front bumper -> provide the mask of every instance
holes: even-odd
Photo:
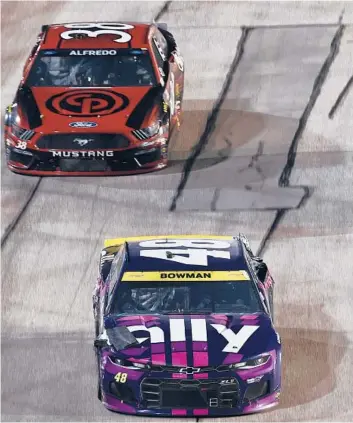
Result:
[[[100,377],[102,390],[102,402],[108,409],[122,413],[131,414],[168,417],[173,416],[228,416],[246,414],[260,411],[274,406],[278,404],[280,388],[276,372],[280,369],[276,366],[254,380],[245,378],[235,371],[213,371],[191,375],[187,375],[165,371],[150,371],[136,370],[120,366],[112,362],[107,355],[102,360]]]
[[[41,176],[91,176],[122,175],[144,173],[161,169],[167,166],[167,149],[165,143],[159,143],[145,148],[136,148],[124,150],[92,151],[41,151],[28,149],[24,150],[8,146],[6,148],[6,157],[8,166],[10,170],[17,173]]]

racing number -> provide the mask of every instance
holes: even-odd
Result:
[[[119,36],[119,38],[114,39],[115,42],[120,43],[125,43],[130,41],[132,37],[128,32],[123,32],[126,30],[132,29],[135,27],[133,25],[120,23],[81,23],[77,24],[69,24],[64,26],[72,30],[62,32],[60,37],[67,40],[73,38],[74,35],[85,34],[89,37],[93,37],[93,38],[106,34],[108,35],[111,34]]]
[[[115,376],[114,379],[116,382],[121,383],[125,383],[127,380],[127,375],[128,377],[127,373],[118,372]]]
[[[18,141],[18,144],[15,146],[18,148],[24,150],[27,148],[27,142],[23,141]]]
[[[141,250],[139,255],[143,257],[163,259],[188,265],[208,266],[208,256],[216,258],[230,259],[230,252],[224,250],[230,248],[230,243],[225,241],[199,239],[201,240],[171,240],[166,241],[162,240],[156,240],[139,242],[140,247],[147,248],[159,248],[155,249]],[[180,249],[180,247],[187,247],[184,249]],[[211,250],[207,248],[215,248]]]

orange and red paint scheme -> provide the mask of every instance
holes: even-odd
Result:
[[[94,22],[44,25],[36,43],[25,64],[21,81],[13,102],[6,110],[5,121],[5,148],[8,167],[14,172],[33,175],[114,175],[149,172],[168,166],[168,143],[174,128],[179,129],[184,82],[184,63],[173,35],[165,29],[165,25],[137,23]]]

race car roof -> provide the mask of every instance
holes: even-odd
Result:
[[[225,248],[221,248],[210,245],[208,248],[193,248],[191,253],[191,246],[166,247],[162,245],[158,247],[149,246],[148,248],[144,245],[154,245],[135,241],[127,242],[128,257],[124,267],[125,272],[162,271],[180,271],[211,270],[215,271],[238,270],[247,270],[248,266],[244,254],[241,242],[238,238],[229,237],[226,241],[215,240],[215,242],[220,242],[229,246]],[[205,241],[213,241],[212,237],[205,237]],[[179,260],[182,256],[184,263],[174,260]],[[196,241],[202,243],[203,238]],[[200,264],[200,259],[205,262]],[[159,242],[164,242],[160,238]],[[171,241],[170,237],[167,241]]]
[[[88,23],[69,23],[49,25],[45,32],[44,38],[40,49],[98,49],[141,48],[148,48],[148,32],[151,25],[150,24],[130,22],[122,22],[118,23],[112,22],[96,22]]]

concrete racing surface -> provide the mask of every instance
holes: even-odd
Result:
[[[158,20],[167,23],[178,41],[186,62],[186,80],[183,124],[180,135],[172,141],[171,166],[161,172],[140,176],[101,178],[39,178],[14,175],[7,170],[2,156],[2,421],[161,421],[157,419],[118,415],[105,410],[96,398],[96,372],[92,346],[94,337],[91,296],[98,269],[98,255],[105,237],[173,233],[246,234],[268,263],[276,280],[275,305],[276,322],[283,343],[283,380],[280,406],[265,413],[238,418],[202,419],[197,421],[352,421],[353,339],[352,275],[353,239],[353,91],[349,82],[353,71],[353,5],[348,2],[166,2],[1,2],[2,22],[2,113],[13,98],[24,62],[42,25],[54,22],[105,20]],[[193,169],[181,178],[186,163]]]

